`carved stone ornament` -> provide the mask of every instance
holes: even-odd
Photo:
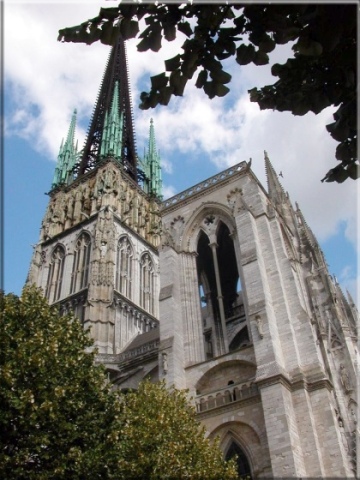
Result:
[[[260,315],[256,315],[255,318],[255,320],[259,336],[262,339],[264,337],[263,326],[262,320]]]
[[[230,192],[227,196],[227,202],[232,211],[237,213],[243,210],[247,210],[248,208],[245,202],[244,202],[242,189],[238,188],[234,188],[236,189],[230,191]]]
[[[342,364],[340,364],[340,376],[342,384],[346,393],[352,392],[353,390],[353,389],[348,373],[347,373],[344,365]]]
[[[185,222],[184,218],[180,215],[178,215],[178,216],[174,218],[170,224],[170,229],[174,244],[180,244],[181,242],[184,229]]]
[[[175,249],[175,242],[173,237],[172,234],[169,229],[163,229],[161,237],[161,242],[163,246],[168,246],[174,249]]]
[[[113,213],[109,207],[105,207],[99,214],[96,227],[95,242],[94,260],[92,268],[92,284],[107,286],[113,285],[114,279],[114,259],[115,241],[116,229],[114,224]]]
[[[163,352],[165,353],[162,353],[162,367],[164,374],[166,374],[168,370],[168,366],[167,353]]]

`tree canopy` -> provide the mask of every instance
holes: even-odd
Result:
[[[138,51],[160,51],[162,40],[173,41],[179,31],[187,37],[182,46],[182,50],[173,57],[165,61],[165,71],[151,77],[151,87],[149,92],[141,92],[140,108],[146,109],[168,104],[172,96],[181,96],[189,79],[197,74],[195,86],[203,89],[210,99],[228,94],[231,75],[223,69],[223,60],[233,57],[240,66],[249,64],[264,65],[269,63],[269,53],[279,45],[293,42],[294,55],[283,64],[274,64],[271,68],[272,75],[279,78],[274,84],[249,90],[250,100],[258,103],[260,108],[291,112],[295,115],[303,115],[310,111],[317,114],[330,105],[337,106],[333,122],[325,127],[338,143],[334,157],[340,162],[326,174],[322,181],[341,182],[349,178],[356,179],[359,175],[357,152],[357,24],[357,4],[243,4],[161,3],[157,3],[121,4],[117,7],[101,8],[98,16],[88,20],[77,26],[60,30],[58,39],[62,41],[92,43],[96,41],[111,45],[115,43],[120,33],[126,39],[139,37]],[[139,23],[144,18],[145,27],[141,32]]]
[[[122,432],[124,438],[122,455],[123,461],[121,466],[125,478],[145,479],[170,478],[175,479],[188,478],[202,480],[206,478],[213,479],[232,479],[237,478],[235,463],[223,461],[221,452],[216,443],[212,444],[205,437],[205,431],[195,418],[195,409],[189,402],[184,391],[177,390],[173,388],[169,390],[164,383],[153,384],[147,381],[139,385],[138,390],[126,394],[123,414],[125,421]]]
[[[234,463],[225,462],[218,447],[207,440],[195,417],[195,410],[188,403],[185,392],[167,389],[164,384],[141,383],[138,390],[125,394],[111,389],[102,366],[95,366],[96,352],[90,350],[93,343],[78,320],[71,315],[60,316],[56,306],[50,306],[36,287],[25,287],[21,297],[0,294],[0,478],[9,480],[88,479],[154,479],[185,478],[200,479],[204,478],[229,480],[236,477]]]

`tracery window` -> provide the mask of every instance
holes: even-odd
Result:
[[[65,256],[65,250],[63,246],[57,245],[54,249],[52,253],[50,262],[49,266],[49,270],[47,284],[45,295],[50,303],[55,302],[60,299],[63,277],[64,266]]]
[[[87,287],[88,283],[89,269],[90,257],[91,243],[91,239],[89,233],[83,232],[78,238],[75,248],[72,274],[70,291],[73,293]]]
[[[133,249],[131,245],[130,241],[126,235],[120,238],[118,245],[117,253],[116,276],[116,289],[125,296],[130,299],[132,298],[132,287],[133,265]]]
[[[140,306],[149,312],[154,314],[154,269],[152,260],[149,254],[147,252],[142,255],[140,262]]]

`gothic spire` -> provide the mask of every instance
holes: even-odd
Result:
[[[137,160],[133,127],[133,120],[125,44],[120,34],[118,41],[112,48],[109,57],[92,117],[81,159],[76,167],[76,172],[79,176],[95,168],[101,158],[102,154],[113,156],[105,147],[110,140],[110,128],[117,132],[117,145],[120,149],[119,160],[130,177],[137,181]],[[117,112],[113,111],[117,102]],[[108,125],[112,122],[112,128]],[[121,146],[118,144],[121,139]]]
[[[61,184],[67,184],[71,181],[72,175],[72,171],[76,162],[78,156],[77,143],[74,147],[74,142],[76,123],[76,116],[77,112],[75,108],[73,114],[67,136],[65,143],[63,138],[59,152],[53,180],[52,184],[52,188],[54,188]]]
[[[160,156],[159,152],[156,148],[155,133],[153,119],[150,119],[150,127],[148,149],[144,156],[143,166],[144,170],[145,177],[144,182],[144,191],[149,194],[154,195],[161,199],[162,197],[162,184],[161,171]]]
[[[280,204],[284,202],[286,195],[282,186],[281,185],[277,175],[269,159],[268,155],[266,151],[264,151],[265,164],[265,168],[267,177],[268,191],[270,197],[276,204]]]

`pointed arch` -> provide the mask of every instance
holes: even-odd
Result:
[[[223,453],[225,459],[227,460],[231,458],[234,451],[241,453],[242,459],[246,458],[247,464],[243,461],[238,471],[240,478],[254,477],[256,471],[261,470],[267,464],[271,464],[270,460],[265,431],[260,429],[258,425],[252,421],[229,421],[225,420],[209,433],[209,440],[212,441],[217,438],[219,442],[219,446]],[[244,465],[247,470],[248,468],[248,472],[244,477],[243,469]]]
[[[87,287],[88,286],[89,270],[90,261],[91,243],[91,237],[88,232],[82,231],[78,237],[75,245],[74,254],[73,267],[72,271],[71,280],[70,292],[74,293]]]
[[[54,248],[51,254],[47,283],[45,294],[46,297],[50,303],[55,302],[60,299],[62,291],[63,276],[65,259],[65,249],[63,245],[57,244]]]
[[[149,252],[146,252],[141,255],[140,262],[140,306],[153,315],[154,311],[154,296],[155,278],[154,263]]]
[[[228,443],[224,452],[224,459],[227,461],[235,457],[236,459],[237,472],[240,479],[241,478],[252,479],[250,463],[248,458],[244,450],[240,445],[238,441],[236,441],[231,435],[228,442]]]
[[[184,232],[181,238],[180,250],[195,252],[198,241],[199,229],[206,230],[202,223],[207,217],[215,216],[225,224],[226,224],[229,229],[230,233],[233,233],[236,229],[230,209],[224,205],[213,202],[203,205],[202,205],[196,209],[185,226]]]
[[[134,250],[128,235],[124,235],[119,238],[117,249],[116,274],[116,279],[115,288],[122,294],[131,300],[132,298],[133,267]]]
[[[203,319],[204,348],[206,358],[211,358],[214,354],[219,355],[228,352],[229,332],[234,328],[230,326],[241,316],[245,317],[243,294],[239,270],[240,262],[236,254],[234,240],[234,227],[231,221],[221,209],[205,207],[195,217],[192,228],[189,233],[193,237],[189,240],[189,244],[197,253],[196,261],[198,277],[200,302]]]
[[[229,345],[229,351],[233,351],[245,346],[249,344],[250,342],[247,325],[238,331],[231,341]]]

